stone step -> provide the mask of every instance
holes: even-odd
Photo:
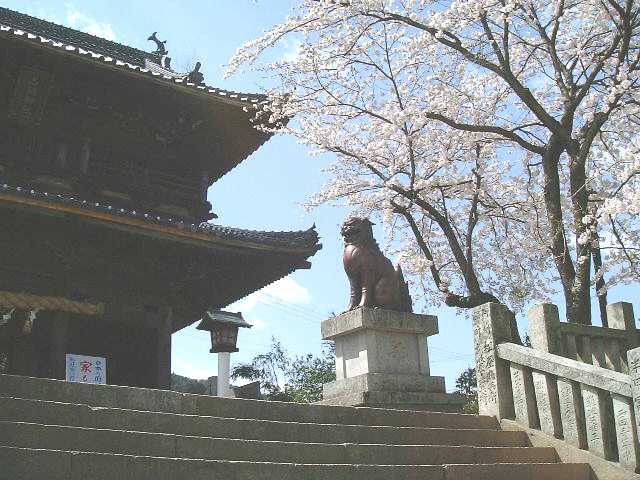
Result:
[[[498,429],[496,418],[485,416],[430,412],[299,404],[283,402],[268,402],[255,400],[231,399],[201,395],[183,394],[169,391],[105,385],[92,385],[54,380],[7,375],[0,375],[0,392],[3,396],[36,399],[125,409],[231,418],[246,418],[268,420],[286,420],[291,422],[360,425],[439,427],[476,429],[481,428]]]
[[[310,443],[218,438],[214,431],[209,437],[150,433],[121,430],[96,429],[15,422],[0,422],[0,445],[13,447],[137,455],[160,457],[286,463],[314,463],[321,459],[325,463],[338,464],[408,465],[460,463],[554,463],[558,460],[555,450],[551,448],[517,447],[493,447],[430,445],[405,445]]]
[[[179,479],[200,480],[218,478],[229,480],[262,480],[285,479],[324,480],[454,480],[543,480],[551,479],[574,480],[588,480],[590,476],[590,467],[580,464],[548,464],[542,463],[530,464],[436,465],[374,465],[318,464],[230,461],[168,458],[38,449],[27,449],[11,447],[0,447],[0,465],[3,465],[2,478],[28,480],[44,479],[51,480],[111,480],[115,478],[119,480],[174,480]]]
[[[117,409],[48,401],[0,397],[0,420],[41,424],[76,426],[80,427],[174,434],[192,436],[211,436],[240,439],[318,443],[369,443],[407,445],[426,445],[430,444],[484,446],[522,447],[530,445],[526,433],[519,431],[505,431],[486,429],[470,429],[382,426],[352,425],[227,418]]]

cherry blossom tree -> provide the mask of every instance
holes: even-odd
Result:
[[[517,309],[529,300],[548,297],[558,285],[565,297],[568,320],[590,324],[590,288],[597,281],[600,295],[616,283],[637,281],[640,277],[640,171],[638,126],[640,109],[638,102],[640,55],[638,37],[640,5],[630,0],[298,0],[293,15],[238,50],[226,71],[229,75],[248,64],[275,78],[268,100],[256,113],[261,125],[293,134],[313,149],[335,153],[332,180],[310,203],[316,204],[344,199],[365,213],[378,213],[396,242],[406,270],[416,275],[426,289],[441,294],[450,306],[472,307],[488,301],[501,301]],[[300,45],[296,54],[265,65],[261,54],[285,39]]]

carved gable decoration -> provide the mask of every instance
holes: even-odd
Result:
[[[14,90],[10,100],[8,112],[8,119],[22,126],[33,125],[37,125],[41,122],[44,110],[47,102],[53,79],[50,73],[30,67],[22,67],[17,78]]]
[[[173,118],[153,121],[151,118],[149,122],[152,126],[154,138],[160,144],[167,146],[181,141],[185,138],[199,129],[203,125],[204,121],[200,119],[196,119],[187,113],[182,113]]]

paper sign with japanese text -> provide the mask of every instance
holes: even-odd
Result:
[[[97,384],[106,384],[106,358],[72,354],[66,354],[66,380],[74,382]]]

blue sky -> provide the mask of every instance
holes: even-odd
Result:
[[[253,229],[282,230],[308,229],[315,222],[324,248],[313,257],[311,270],[300,271],[234,305],[255,328],[240,332],[238,353],[232,355],[232,363],[244,362],[267,349],[272,336],[277,337],[291,354],[319,353],[321,345],[320,321],[334,312],[341,312],[347,305],[348,285],[341,263],[342,244],[338,227],[348,212],[347,208],[326,206],[307,213],[299,205],[320,188],[326,178],[321,171],[330,158],[311,156],[291,138],[278,135],[209,189],[209,198],[221,224]],[[258,36],[266,29],[285,18],[290,11],[293,0],[194,0],[178,2],[138,0],[121,1],[107,0],[44,1],[2,0],[0,5],[149,51],[156,47],[145,39],[156,30],[160,39],[165,40],[174,69],[183,71],[200,60],[206,83],[225,89],[248,92],[260,92],[262,82],[252,74],[241,74],[223,81],[224,65],[241,44]],[[432,375],[445,375],[448,390],[453,389],[456,376],[474,361],[471,321],[468,316],[457,315],[455,310],[444,307],[427,312],[439,316],[440,333],[429,341]],[[173,335],[173,371],[200,379],[217,372],[215,355],[209,353],[210,341],[207,334],[189,327]],[[640,314],[640,301],[635,286],[611,290],[609,296],[610,302],[634,299],[635,312]],[[296,45],[291,41],[273,54],[282,56],[294,53]],[[526,330],[526,321],[519,321],[521,330]],[[376,236],[382,240],[379,229]]]

